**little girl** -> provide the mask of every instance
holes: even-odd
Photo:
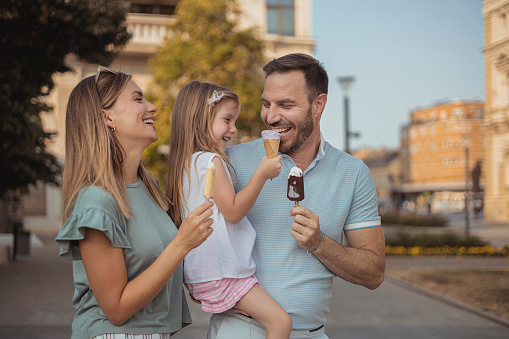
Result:
[[[169,214],[178,227],[189,212],[206,200],[203,196],[206,170],[211,161],[216,167],[213,214],[213,233],[203,244],[189,253],[184,260],[184,281],[193,297],[201,302],[202,310],[213,313],[220,313],[234,307],[249,314],[264,326],[267,332],[266,338],[289,338],[291,330],[291,318],[284,310],[257,282],[255,275],[255,264],[251,255],[256,235],[252,226],[245,216],[253,206],[266,181],[279,175],[281,168],[281,155],[273,159],[263,158],[246,187],[236,194],[233,188],[230,170],[231,164],[223,151],[228,142],[236,132],[235,122],[240,112],[240,104],[238,96],[228,89],[212,84],[192,80],[180,90],[175,103],[172,118],[167,196],[173,203],[170,207]]]

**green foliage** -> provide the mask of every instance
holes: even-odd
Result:
[[[159,92],[151,94],[157,98],[154,102],[158,107],[158,128],[159,140],[149,148],[145,154],[145,159],[148,163],[151,171],[156,174],[165,173],[166,159],[157,152],[158,145],[169,143],[171,113],[178,90],[191,80],[199,80],[218,84],[234,91],[239,95],[243,109],[237,121],[237,128],[246,132],[250,135],[258,135],[264,127],[259,115],[263,78],[262,67],[264,63],[263,45],[259,39],[257,29],[243,29],[239,27],[241,11],[236,0],[182,0],[176,8],[176,20],[169,25],[171,35],[149,63]]]
[[[121,1],[93,0],[3,0],[0,5],[0,93],[0,197],[8,190],[15,189],[26,191],[27,187],[39,180],[47,183],[58,184],[60,165],[55,157],[47,152],[46,145],[51,135],[43,131],[39,113],[52,109],[44,104],[44,99],[54,86],[52,77],[56,72],[63,73],[71,70],[65,64],[65,58],[72,54],[85,61],[107,65],[113,60],[119,47],[125,45],[130,37],[124,24],[129,4]]]
[[[385,224],[401,225],[410,226],[416,226],[439,227],[446,227],[448,224],[448,219],[444,217],[437,215],[428,216],[415,214],[409,214],[389,213],[381,216],[382,223]]]
[[[403,231],[399,231],[386,237],[386,245],[393,246],[402,246],[406,247],[421,246],[426,248],[433,247],[442,247],[447,246],[452,247],[456,246],[473,247],[481,247],[489,244],[488,243],[475,236],[463,237],[451,232],[442,234],[429,234],[425,233],[413,234]]]

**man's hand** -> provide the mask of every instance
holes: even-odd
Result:
[[[331,238],[325,235],[322,242],[322,234],[318,216],[305,207],[299,206],[292,209],[289,215],[294,216],[291,234],[298,242],[301,248],[312,251],[319,245],[319,247],[313,253],[316,258],[335,275],[343,279],[352,283],[364,286],[370,289],[375,289],[383,282],[385,267],[385,242],[381,226],[347,231],[346,236],[349,246],[345,247]]]
[[[301,248],[312,251],[318,246],[322,238],[322,234],[320,228],[319,217],[307,208],[302,206],[298,206],[293,208],[290,213],[290,216],[294,216],[294,220],[292,226],[291,236],[295,238],[299,244]]]

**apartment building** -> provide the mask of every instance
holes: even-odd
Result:
[[[432,212],[454,212],[463,210],[465,205],[465,191],[471,191],[473,187],[472,171],[482,164],[485,158],[483,126],[484,104],[478,100],[470,101],[460,98],[452,101],[438,103],[429,107],[416,109],[410,115],[410,123],[401,130],[401,184],[399,188],[403,200],[418,201],[423,194],[432,198]],[[479,191],[484,187],[483,175],[479,181]],[[476,196],[470,195],[472,199],[480,199],[481,195],[477,192]]]
[[[485,75],[486,95],[485,118],[484,124],[486,141],[486,152],[485,173],[486,179],[484,215],[486,220],[497,221],[509,221],[509,0],[485,0],[482,9],[485,25],[485,46],[483,51],[485,58]]]
[[[243,12],[242,27],[258,26],[263,34],[262,38],[266,45],[265,54],[268,60],[290,53],[313,53],[315,42],[311,30],[312,0],[238,0]],[[131,74],[134,81],[142,88],[149,88],[152,78],[146,62],[154,55],[168,33],[167,24],[175,19],[175,8],[181,0],[132,0],[132,12],[127,15],[127,27],[132,36],[130,42],[109,67]],[[84,78],[96,73],[97,65],[84,63],[72,57],[67,60],[75,72],[55,75],[55,86],[48,98],[48,104],[54,108],[51,112],[40,114],[45,131],[57,133],[48,145],[49,150],[63,162],[64,154],[64,139],[65,111],[68,98],[75,85]],[[33,188],[34,193],[25,198],[25,226],[29,228],[39,226],[60,228],[60,190],[47,186]]]

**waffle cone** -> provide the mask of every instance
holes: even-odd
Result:
[[[280,139],[264,139],[263,141],[267,157],[267,158],[271,159],[277,157],[279,149]]]

